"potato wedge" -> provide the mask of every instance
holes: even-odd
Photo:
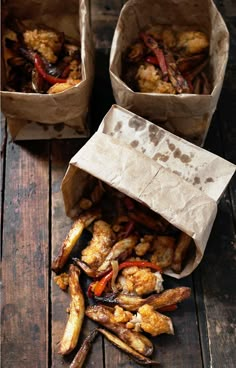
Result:
[[[79,282],[80,270],[76,266],[71,264],[69,270],[69,287],[71,298],[70,309],[70,313],[62,339],[60,343],[59,350],[59,354],[65,355],[70,353],[74,349],[77,344],[79,337],[84,318],[85,312],[85,307],[84,296]]]
[[[146,356],[150,356],[153,351],[153,346],[150,340],[146,337],[140,333],[130,330],[126,328],[124,323],[118,323],[114,321],[113,312],[111,308],[100,305],[93,305],[95,306],[90,306],[86,309],[85,313],[87,317],[99,323],[113,332],[123,341],[132,348],[141,354]]]
[[[85,212],[74,222],[66,238],[63,242],[61,246],[61,248],[58,255],[53,261],[52,266],[52,270],[56,272],[57,273],[61,270],[67,261],[72,250],[79,239],[84,229],[90,225],[93,221],[99,217],[100,217],[100,210],[95,208],[95,209]]]

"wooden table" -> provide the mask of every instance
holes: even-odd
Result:
[[[2,368],[24,368],[69,367],[72,356],[64,360],[57,353],[57,345],[62,335],[67,317],[65,310],[69,303],[69,298],[53,282],[50,267],[51,261],[71,225],[71,220],[65,216],[60,188],[60,184],[70,159],[78,150],[84,144],[85,140],[11,142],[3,118],[1,128],[1,222],[3,298],[2,303]],[[235,345],[235,275],[236,176],[235,175],[219,204],[218,214],[212,231],[202,263],[192,275],[179,281],[167,279],[167,284],[171,286],[185,285],[191,287],[192,295],[173,315],[175,336],[164,335],[155,339],[155,357],[166,367],[172,368],[195,367],[233,368],[236,362]],[[216,1],[219,8],[228,26],[231,36],[231,48],[224,86],[217,109],[205,145],[208,150],[236,163],[236,127],[235,123],[236,107],[236,3],[230,0]],[[91,14],[96,50],[96,73],[91,110],[93,133],[113,102],[108,70],[109,50],[114,29],[122,4],[121,0],[107,1],[92,1]],[[87,367],[138,367],[126,355],[115,348],[100,336],[96,341],[85,365]],[[91,322],[86,320],[80,342],[95,325]]]

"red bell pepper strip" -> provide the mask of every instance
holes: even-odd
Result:
[[[154,65],[159,66],[159,64],[157,58],[154,56],[147,56],[145,60],[147,62]]]
[[[67,81],[67,79],[63,79],[55,77],[50,75],[45,71],[43,62],[41,58],[38,54],[35,54],[34,59],[34,64],[36,69],[41,76],[47,81],[51,84],[62,83],[66,83]]]
[[[166,312],[173,311],[177,309],[177,304],[173,304],[171,305],[165,306],[158,309],[158,312]]]
[[[162,272],[161,268],[155,264],[152,263],[147,261],[126,261],[122,263],[121,263],[118,268],[119,271],[123,269],[123,268],[136,266],[139,267],[146,267],[151,268],[160,272]],[[97,296],[101,296],[109,280],[110,281],[111,279],[113,274],[113,270],[111,270],[108,274],[103,277],[100,281],[98,281],[94,289],[94,295]]]
[[[152,50],[156,57],[161,70],[163,74],[163,80],[166,81],[168,80],[168,71],[166,62],[165,57],[163,52],[160,48],[156,40],[149,35],[144,33],[141,33],[140,36],[144,42],[147,47],[151,50]]]
[[[94,282],[90,283],[89,288],[88,286],[87,294],[89,298],[92,298],[93,297],[92,290],[96,282],[95,280]]]

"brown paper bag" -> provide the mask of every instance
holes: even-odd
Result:
[[[89,22],[88,0],[69,0],[66,2],[56,0],[52,2],[48,0],[41,2],[33,0],[26,0],[23,5],[21,0],[7,0],[6,4],[8,12],[26,23],[35,25],[40,24],[51,27],[59,31],[64,32],[66,36],[81,41],[82,81],[80,84],[60,93],[51,95],[45,94],[1,91],[1,96],[2,110],[7,118],[9,130],[13,140],[36,139],[65,138],[71,138],[86,137],[89,135],[88,118],[88,106],[91,93],[94,74],[94,52],[90,27]],[[4,68],[2,71],[2,79],[4,82]]]
[[[118,106],[114,105],[104,118],[98,130],[92,137],[71,160],[69,166],[62,183],[62,189],[66,213],[70,217],[75,217],[78,212],[78,203],[84,192],[91,175],[101,180],[139,202],[144,203],[151,209],[159,214],[176,227],[191,236],[196,246],[196,252],[179,275],[169,269],[165,271],[166,274],[179,278],[186,276],[194,270],[202,259],[205,249],[217,211],[217,202],[225,189],[235,170],[235,166],[229,162],[207,151],[184,140],[140,117]]]
[[[216,108],[224,77],[228,57],[229,41],[229,35],[225,24],[220,14],[211,0],[180,0],[176,1],[172,0],[129,0],[124,6],[120,14],[113,38],[110,57],[110,74],[113,91],[116,103],[149,120],[162,126],[166,129],[198,145],[203,145],[206,137],[213,114]],[[213,83],[212,93],[209,95],[185,94],[175,95],[142,93],[134,92],[121,80],[122,64],[122,57],[127,48],[136,40],[140,31],[156,24],[165,24],[174,25],[178,27],[189,26],[206,33],[210,40],[210,59],[211,79]]]

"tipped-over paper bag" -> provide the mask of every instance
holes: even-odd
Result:
[[[1,91],[2,110],[7,119],[9,131],[14,140],[40,139],[61,138],[72,138],[85,137],[89,136],[88,116],[88,110],[94,74],[94,54],[89,19],[88,0],[69,0],[65,3],[58,0],[40,2],[33,0],[26,0],[22,6],[22,1],[16,0],[6,0],[6,6],[7,12],[27,24],[35,26],[40,25],[52,28],[60,32],[64,32],[66,37],[70,37],[81,44],[82,83],[63,92],[55,94],[44,94]],[[2,72],[3,90],[5,75],[4,68],[2,68]]]
[[[171,269],[167,269],[164,273],[179,278],[186,276],[194,270],[202,259],[210,232],[217,212],[217,202],[225,189],[235,170],[235,166],[229,162],[211,153],[182,139],[144,119],[118,106],[114,105],[104,118],[98,130],[71,160],[66,174],[62,183],[62,189],[66,213],[70,217],[76,216],[79,200],[82,198],[88,184],[89,177],[93,176],[108,184],[112,187],[141,203],[145,204],[152,210],[160,215],[174,226],[186,233],[193,239],[196,249],[193,256],[188,262],[180,274],[174,273]]]
[[[192,142],[199,145],[203,145],[205,140],[214,111],[215,111],[222,86],[228,57],[229,39],[227,28],[220,14],[211,0],[200,0],[196,1],[182,0],[149,0],[145,1],[139,0],[129,0],[124,6],[122,10],[115,30],[111,49],[110,60],[110,74],[113,91],[116,103],[139,115]],[[124,54],[129,46],[138,38],[140,31],[159,24],[173,25],[181,28],[185,26],[193,27],[193,29],[205,32],[208,36],[210,41],[210,48],[209,52],[210,62],[210,76],[213,86],[211,95],[185,94],[176,95],[170,94],[145,93],[135,92],[122,81],[122,66]]]

